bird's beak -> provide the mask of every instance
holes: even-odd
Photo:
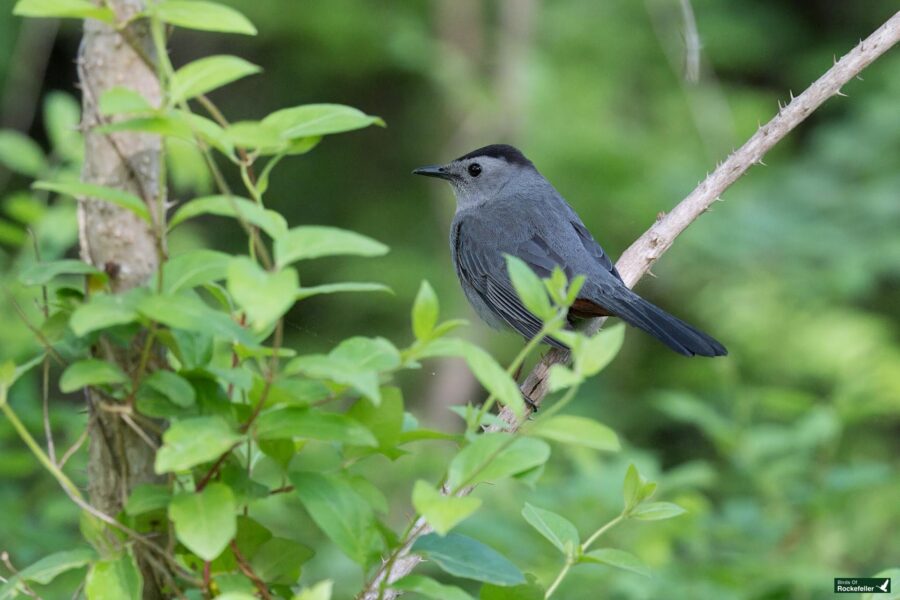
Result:
[[[428,166],[421,167],[412,171],[413,174],[426,176],[439,178],[447,180],[451,179],[451,175],[447,171],[442,165],[430,165]]]

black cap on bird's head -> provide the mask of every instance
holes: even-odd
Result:
[[[454,162],[464,161],[481,157],[486,157],[504,159],[507,163],[525,166],[533,166],[530,160],[527,159],[521,151],[511,145],[503,144],[492,144],[475,150],[456,159]]]

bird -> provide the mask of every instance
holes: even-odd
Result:
[[[596,241],[573,208],[520,150],[507,144],[492,144],[472,151],[446,164],[425,166],[413,170],[413,174],[442,179],[450,183],[456,198],[456,210],[450,229],[451,258],[464,294],[480,318],[494,328],[510,327],[530,341],[542,330],[542,321],[525,307],[514,289],[507,270],[506,255],[517,257],[542,278],[548,277],[558,265],[570,280],[579,275],[584,276],[584,283],[567,316],[569,328],[584,319],[603,316],[614,316],[648,333],[681,355],[713,357],[727,355],[727,349],[718,341],[646,300],[626,286],[608,255]],[[569,350],[564,344],[551,336],[542,340],[555,348]]]
[[[888,587],[890,584],[891,579],[886,579],[882,585],[880,586],[875,586],[883,592],[887,592],[888,591]]]

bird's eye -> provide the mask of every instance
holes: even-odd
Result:
[[[478,177],[482,171],[482,167],[477,163],[473,163],[468,166],[468,173],[473,177]]]

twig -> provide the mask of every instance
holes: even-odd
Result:
[[[155,452],[159,449],[158,445],[127,413],[121,413],[120,416],[123,421]]]
[[[653,225],[625,251],[615,266],[626,284],[631,288],[671,246],[678,235],[720,198],[721,194],[754,165],[761,162],[766,153],[831,96],[838,95],[842,87],[876,59],[900,41],[900,12],[897,12],[871,35],[838,61],[805,91],[779,110],[778,114],[756,132],[743,146],[733,153],[693,191],[671,211]],[[423,560],[417,555],[408,553],[417,536],[429,532],[430,528],[413,527],[401,543],[398,552],[368,582],[359,596],[362,600],[374,600],[381,597],[392,600],[400,594],[395,590],[380,591],[385,582],[390,583],[410,573]],[[531,399],[536,408],[546,395],[548,373],[551,366],[568,360],[568,353],[553,349],[533,368],[521,387],[524,394]],[[516,432],[521,423],[507,406],[499,414],[508,424],[507,431]],[[588,333],[596,333],[606,319],[595,319],[588,326]],[[526,406],[526,419],[532,411],[531,406]]]
[[[238,567],[244,575],[250,579],[254,584],[263,600],[272,600],[265,583],[260,578],[253,570],[240,551],[235,541],[233,539],[230,543],[230,547],[235,557]]]
[[[93,424],[91,422],[95,417],[91,416],[87,425],[78,438],[71,447],[67,449],[57,463],[61,470],[68,461],[81,447],[87,439],[90,430]]]
[[[49,379],[50,359],[48,355],[45,355],[42,364],[41,394],[42,400],[42,415],[48,455],[53,462],[57,461],[55,446],[50,420],[49,397]],[[48,289],[47,285],[41,285],[41,308],[45,322],[50,316],[49,308]],[[38,263],[42,262],[39,241],[33,229],[30,226],[27,230],[32,241],[35,259]]]
[[[63,357],[58,353],[40,329],[31,324],[24,311],[15,299],[11,299],[13,306],[23,323],[36,337],[46,349],[49,355],[52,356],[59,366],[66,367],[67,363]]]
[[[7,551],[0,552],[0,560],[15,577],[18,573],[13,564],[12,564]],[[21,590],[27,595],[34,598],[41,598],[28,584],[24,579],[19,579],[17,583],[21,586]]]

